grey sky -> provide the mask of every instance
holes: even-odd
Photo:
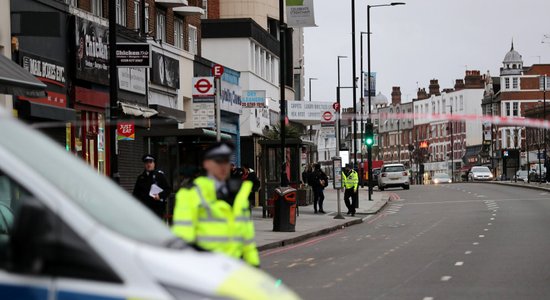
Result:
[[[545,34],[550,34],[550,0],[409,0],[405,6],[373,8],[371,12],[372,48],[372,70],[377,73],[377,89],[390,98],[392,85],[401,86],[404,101],[415,97],[417,85],[427,88],[430,79],[438,78],[442,88],[452,87],[456,78],[463,78],[466,68],[485,72],[490,69],[492,75],[497,75],[503,59],[509,49],[512,38],[526,65],[538,63],[541,55],[541,63],[550,63],[550,38],[547,44],[541,43]],[[316,0],[315,8],[317,28],[305,28],[306,100],[307,98],[307,77],[318,77],[313,83],[312,101],[336,101],[337,70],[337,55],[347,55],[347,59],[342,59],[342,86],[351,86],[351,0]],[[357,60],[357,71],[359,75],[359,31],[366,31],[366,0],[356,0]],[[352,101],[351,90],[343,90],[342,97],[344,106],[351,106]],[[371,4],[389,3],[382,1],[370,1]],[[364,67],[366,72],[366,50]]]

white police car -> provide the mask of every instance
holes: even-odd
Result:
[[[195,251],[173,235],[168,228],[143,206],[107,178],[96,174],[93,170],[42,135],[0,111],[0,216],[0,299],[36,300],[95,299],[101,300],[124,299],[298,299],[295,294],[263,272],[227,257],[220,255]]]

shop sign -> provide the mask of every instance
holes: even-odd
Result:
[[[164,55],[154,51],[152,53],[152,66],[150,70],[151,74],[150,78],[152,83],[159,85],[165,86],[174,89],[180,89],[179,74],[179,62],[178,60]]]
[[[47,97],[43,98],[32,98],[20,97],[20,99],[26,100],[38,103],[61,107],[67,107],[66,82],[66,77],[65,66],[61,63],[34,55],[29,54],[24,52],[20,52],[22,67],[42,82],[46,84]]]
[[[146,70],[143,68],[118,68],[119,89],[143,95],[147,94],[146,93]]]
[[[76,78],[96,83],[107,85],[109,84],[109,57],[108,28],[91,21],[76,17]]]
[[[241,103],[242,107],[247,108],[265,108],[266,106],[266,91],[264,90],[245,90],[241,99]]]
[[[135,129],[134,122],[119,122],[117,126],[117,140],[122,140],[131,141],[135,140]]]
[[[287,105],[288,115],[290,121],[314,121],[318,122],[322,119],[322,114],[328,111],[333,111],[333,102],[316,102],[294,101],[287,101]]]
[[[151,68],[151,44],[145,43],[117,43],[116,48],[116,63],[117,67],[130,67]]]
[[[242,91],[240,86],[221,80],[221,102],[220,106],[221,110],[237,114],[242,114],[242,104],[241,106]]]

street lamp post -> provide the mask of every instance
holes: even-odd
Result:
[[[347,56],[337,56],[337,69],[338,78],[336,94],[337,102],[340,107],[341,101],[340,97],[341,89],[341,85],[340,66],[340,59],[345,58],[347,58]],[[337,140],[340,141],[341,137],[341,131],[340,133],[341,127],[341,121],[339,117],[337,120],[338,123],[337,130],[336,136],[337,134]],[[340,150],[340,145],[338,141],[337,149]]]
[[[285,43],[286,35],[286,26],[284,22],[285,11],[284,0],[279,0],[279,50],[280,54],[279,65],[280,105],[280,129],[281,163],[282,161],[281,170],[281,177],[280,179],[281,187],[286,187],[289,181],[284,179],[286,175],[286,150],[285,152],[286,144],[286,111],[285,88],[285,77],[286,59],[286,47]]]
[[[543,83],[542,81],[543,87],[543,120],[546,120],[546,92],[547,80],[547,76],[546,74],[542,77],[543,79]],[[543,137],[544,143],[544,148],[545,158],[544,163],[545,161],[545,167],[549,166],[548,165],[548,160],[547,155],[548,157],[547,148],[547,130],[548,129],[544,128],[544,139]],[[549,175],[549,171],[547,168],[546,173],[546,179],[548,179]],[[540,181],[542,182],[542,177]]]
[[[360,47],[360,84],[361,106],[360,110],[361,118],[360,132],[361,138],[361,147],[360,156],[361,160],[360,165],[360,172],[362,187],[364,187],[364,167],[363,169],[364,164],[363,160],[364,160],[362,148],[364,144],[364,107],[365,101],[364,96],[364,61],[363,36],[368,32],[361,32]]]
[[[318,78],[311,78],[307,79],[309,80],[309,102],[313,101],[312,100],[312,90],[311,85],[312,87],[312,81],[314,80],[318,80]],[[312,133],[313,125],[310,125],[309,132],[309,138],[312,143]]]
[[[451,145],[451,178],[454,183],[454,147],[453,128],[453,122],[452,118],[453,112],[453,106],[451,105],[446,106],[450,108],[450,112],[451,118],[450,123],[451,141],[450,139]]]
[[[405,5],[405,2],[393,2],[389,4],[371,5],[367,5],[367,36],[368,68],[368,96],[368,114],[367,123],[372,123],[371,114],[371,101],[372,95],[371,78],[370,80],[371,72],[371,44],[370,40],[372,33],[370,27],[370,9],[376,7],[392,6]],[[372,200],[372,196],[373,188],[371,183],[372,173],[372,147],[367,147],[368,152],[367,156],[368,164],[368,172],[369,194],[369,201]],[[355,40],[355,33],[353,29],[353,37]],[[354,52],[355,54],[355,47]],[[355,70],[354,75],[355,77]]]

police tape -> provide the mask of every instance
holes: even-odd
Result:
[[[378,119],[380,123],[386,120],[409,120],[413,121],[414,125],[427,124],[440,121],[462,121],[466,122],[470,121],[479,121],[483,124],[491,124],[501,126],[508,126],[525,127],[550,129],[550,121],[541,119],[518,117],[509,117],[469,114],[427,114],[405,113],[375,113],[370,115],[370,119]],[[343,116],[343,119],[349,120],[353,120],[353,114],[348,114]],[[356,117],[356,121],[362,120],[365,121],[369,116],[368,114],[361,117]]]

